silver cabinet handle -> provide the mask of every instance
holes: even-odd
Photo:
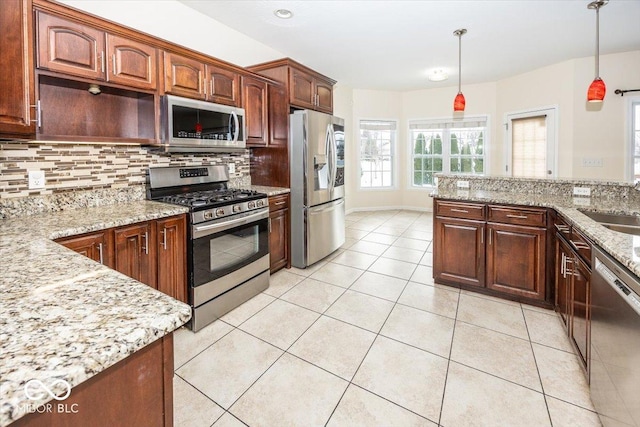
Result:
[[[492,238],[493,230],[491,229],[489,229],[489,243],[487,244],[492,245]]]
[[[214,94],[213,79],[211,79],[209,80],[210,84],[210,95],[213,96]]]
[[[271,233],[272,227],[272,221],[270,217],[268,220],[268,227],[269,233]]]
[[[506,214],[507,218],[523,219],[527,219],[528,217],[525,215],[520,215]]]
[[[570,271],[570,265],[573,265],[573,259],[567,256],[566,258],[565,256],[565,267],[564,276],[566,279],[567,275],[572,275],[572,271]]]
[[[276,202],[275,204],[276,206],[283,205],[287,202],[285,201],[279,201],[281,202]]]
[[[569,226],[564,225],[560,224],[554,224],[557,230],[561,232],[565,232],[569,230]]]
[[[561,255],[562,255],[561,266],[561,275],[564,277],[566,277],[565,272],[566,264],[566,256],[564,252],[562,252]]]
[[[41,129],[42,120],[42,116],[41,101],[39,100],[38,99],[35,105],[31,105],[32,108],[35,108],[36,112],[36,119],[30,119],[31,122],[35,122],[37,127]]]
[[[572,241],[574,240],[569,240],[569,242],[576,250],[585,249],[591,249],[590,245],[580,242]]]
[[[484,244],[484,227],[481,227],[481,244]]]
[[[168,228],[164,227],[162,232],[163,238],[162,245],[164,250],[167,250],[167,229]]]
[[[453,208],[449,209],[453,212],[466,213],[470,213],[466,210]]]
[[[114,53],[112,57],[113,75],[115,76],[117,74],[116,63],[116,56]]]
[[[101,63],[101,72],[104,73],[105,71],[105,57],[104,52],[101,52],[97,55],[99,55]]]
[[[145,231],[143,238],[144,239],[144,243],[143,250],[145,254],[149,254],[148,240],[148,231]]]
[[[103,264],[104,266],[103,248],[103,243],[98,243],[99,259],[100,264]]]

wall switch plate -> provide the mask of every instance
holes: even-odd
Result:
[[[582,197],[573,197],[572,201],[574,206],[590,206],[591,203],[590,198]]]
[[[591,191],[590,187],[573,187],[573,195],[576,196],[581,196],[590,197],[591,193]]]
[[[470,188],[469,187],[469,181],[463,180],[459,180],[455,183],[457,184],[457,188],[466,189]]]
[[[45,187],[45,172],[40,170],[35,170],[33,171],[29,171],[28,173],[29,185],[29,189],[40,189]]]
[[[230,163],[226,166],[228,166],[228,171],[230,175],[233,174],[235,174],[235,163]]]
[[[585,167],[603,167],[603,159],[601,158],[586,158],[586,157],[582,159],[582,166]]]

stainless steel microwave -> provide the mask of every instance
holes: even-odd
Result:
[[[244,109],[203,101],[190,99],[171,95],[167,95],[162,97],[162,144],[165,152],[229,152],[245,149],[245,113]]]

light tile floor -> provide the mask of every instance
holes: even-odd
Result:
[[[555,313],[545,310],[432,283],[432,215],[408,211],[380,211],[349,214],[347,218],[347,240],[342,249],[307,269],[282,270],[271,277],[270,288],[196,334],[182,328],[175,333],[175,426],[436,426],[455,427],[478,426],[600,426],[593,409],[586,381]]]

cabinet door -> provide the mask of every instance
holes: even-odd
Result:
[[[565,241],[561,238],[559,233],[556,233],[555,268],[555,304],[556,310],[560,315],[568,331],[570,320],[570,312],[571,308],[569,304],[570,300],[571,282],[571,272],[573,261],[571,249]]]
[[[204,87],[205,85],[205,65],[198,61],[167,52],[164,52],[164,59],[165,85],[164,89],[166,93],[193,98],[205,99],[206,95]]]
[[[38,68],[94,79],[105,80],[105,33],[97,29],[44,13],[37,12],[37,64]]]
[[[314,78],[310,75],[291,67],[290,72],[290,80],[289,84],[290,88],[290,104],[300,107],[305,108],[315,109],[315,91]]]
[[[157,278],[158,290],[183,302],[187,303],[186,244],[186,223],[184,215],[160,220],[156,220],[156,231],[158,247],[158,274]]]
[[[109,230],[78,236],[74,236],[57,240],[58,243],[66,247],[108,267],[113,268],[114,265],[113,260],[114,245],[113,244],[113,233]]]
[[[289,108],[286,87],[279,85],[274,85],[270,84],[268,87],[269,118],[268,122],[269,128],[269,145],[287,147],[289,135]]]
[[[243,95],[245,107],[246,129],[246,141],[247,145],[258,146],[266,146],[268,141],[267,90],[267,83],[262,81],[248,77],[243,77]]]
[[[207,65],[206,68],[208,82],[207,97],[212,102],[239,107],[241,106],[240,87],[240,76],[236,72],[211,65]]]
[[[485,282],[485,265],[484,222],[443,217],[436,217],[434,224],[434,279],[439,282],[451,284],[462,284],[483,287]]]
[[[157,85],[157,50],[153,47],[114,35],[107,34],[107,52],[109,65],[107,68],[107,79],[112,82],[144,89],[154,90]]]
[[[570,325],[570,336],[574,342],[583,365],[588,373],[588,367],[587,362],[589,358],[590,336],[590,308],[591,300],[590,295],[591,291],[590,287],[591,271],[576,254],[573,258],[574,262],[572,267],[568,268],[572,277],[571,309],[572,313],[572,317]]]
[[[487,288],[502,292],[541,300],[545,299],[545,279],[546,229],[501,224],[487,223]]]
[[[120,272],[126,275],[150,286],[157,288],[156,275],[156,254],[154,240],[155,230],[151,227],[149,223],[143,223],[117,228],[114,233],[115,239],[115,269]]]
[[[269,219],[270,229],[269,237],[270,251],[270,268],[271,274],[288,265],[288,239],[289,209],[285,208],[270,213]]]
[[[35,137],[35,123],[31,121],[35,118],[35,99],[33,65],[32,22],[31,1],[13,0],[2,0],[0,4],[0,40],[2,40],[2,53],[0,57],[0,69],[4,70],[0,79],[0,134],[9,137]]]
[[[316,80],[315,86],[316,102],[316,109],[327,113],[332,114],[333,112],[333,87],[331,84],[324,82],[320,80]]]

